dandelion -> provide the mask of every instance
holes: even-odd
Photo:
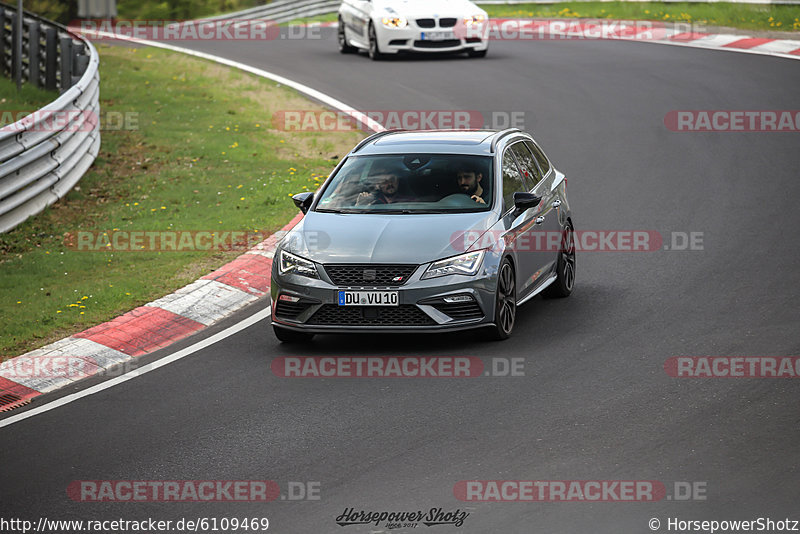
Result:
[[[134,202],[134,206],[138,206],[140,204],[138,202]]]
[[[161,206],[160,208],[161,210],[165,210],[166,208],[165,206]]]
[[[240,200],[243,201],[245,200],[245,197],[241,197]]]
[[[62,313],[62,310],[57,310],[56,312],[57,314]]]

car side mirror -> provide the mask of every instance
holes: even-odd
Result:
[[[513,195],[515,209],[515,213],[518,215],[529,209],[537,207],[540,204],[542,197],[537,196],[532,193],[526,192],[515,192]]]
[[[313,192],[305,192],[294,195],[292,199],[294,203],[300,210],[304,214],[306,214],[310,208],[313,202],[314,196]]]

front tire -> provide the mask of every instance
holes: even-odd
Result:
[[[337,36],[338,48],[341,54],[350,54],[356,52],[358,49],[348,44],[345,31],[345,26],[341,17],[338,20]]]
[[[374,26],[372,23],[370,23],[368,33],[369,31],[369,46],[368,53],[370,58],[374,61],[378,61],[384,59],[385,55],[382,53],[380,51]]]
[[[314,334],[287,329],[273,324],[273,329],[276,336],[282,343],[297,343],[308,342],[312,340],[314,336]]]
[[[543,291],[543,296],[547,298],[564,298],[569,296],[574,288],[576,268],[576,252],[574,236],[574,230],[571,221],[567,221],[563,233],[561,248],[557,262],[556,269],[557,278],[552,284]]]
[[[517,308],[516,301],[516,285],[515,272],[512,263],[508,258],[504,258],[501,263],[498,274],[495,304],[494,323],[490,328],[485,329],[484,335],[486,339],[496,341],[508,339],[512,333],[515,321]]]

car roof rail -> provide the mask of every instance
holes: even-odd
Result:
[[[356,147],[350,152],[353,153],[358,152],[362,148],[371,142],[376,140],[386,135],[394,133],[407,131],[402,129],[387,129],[373,134],[366,138],[356,145]]]
[[[501,139],[509,135],[516,133],[525,133],[518,128],[508,128],[499,132],[493,137],[490,148],[491,152],[495,152],[497,145]]]

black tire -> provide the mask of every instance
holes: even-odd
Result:
[[[273,324],[273,329],[276,336],[282,343],[297,343],[308,342],[312,340],[315,334],[295,331],[287,329]]]
[[[358,49],[348,44],[345,33],[345,27],[343,22],[340,17],[338,21],[337,36],[338,48],[341,54],[348,54],[355,53]]]
[[[369,33],[369,47],[368,52],[369,56],[373,61],[377,61],[381,60],[385,58],[384,54],[380,52],[374,27],[372,23],[370,23],[368,31]]]
[[[515,321],[517,308],[516,301],[516,284],[514,267],[508,258],[504,258],[501,263],[498,272],[494,318],[494,324],[490,327],[486,328],[483,333],[486,339],[496,341],[508,339],[512,333]]]
[[[572,293],[575,281],[576,265],[576,253],[574,237],[574,229],[570,220],[568,221],[563,231],[562,243],[557,262],[556,269],[557,278],[552,284],[543,291],[542,295],[546,298],[563,298],[567,297]]]
[[[486,50],[469,50],[467,51],[468,57],[473,58],[481,58],[486,57],[488,50],[489,49],[484,49]]]

